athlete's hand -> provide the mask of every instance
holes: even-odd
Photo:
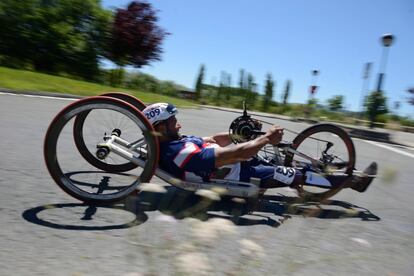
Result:
[[[279,143],[282,139],[283,135],[283,130],[285,129],[281,127],[276,125],[271,126],[266,132],[265,137],[267,137],[269,140],[269,144],[275,145]]]

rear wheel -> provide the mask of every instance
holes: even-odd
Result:
[[[307,166],[319,174],[328,178],[337,175],[348,176],[352,176],[353,170],[355,166],[355,150],[353,142],[347,133],[341,128],[331,124],[319,124],[310,127],[299,133],[292,143],[292,148],[316,160],[320,161],[320,165],[316,166],[306,159],[296,154],[287,153],[285,158],[284,165],[301,169]],[[301,197],[308,201],[320,201],[331,197],[337,193],[344,187],[345,180],[343,184],[337,185],[330,189],[311,185],[298,185],[296,188]]]
[[[90,164],[99,169],[110,172],[123,172],[131,170],[137,167],[134,163],[124,160],[117,161],[108,159],[102,160],[98,159],[95,154],[96,148],[95,141],[88,141],[87,137],[88,133],[86,133],[95,127],[90,124],[95,124],[97,114],[89,110],[83,112],[76,116],[73,129],[73,134],[76,146],[83,158],[89,162]],[[138,99],[128,94],[115,92],[103,94],[99,96],[103,96],[110,97],[122,100],[132,105],[141,111],[147,106],[144,103]],[[107,120],[106,126],[110,121],[112,125],[112,129],[118,129],[121,122],[115,120],[115,118],[101,118]],[[99,112],[98,115],[102,115]]]
[[[73,103],[62,110],[54,119],[50,125],[46,134],[44,146],[44,154],[47,167],[53,179],[65,192],[82,201],[93,204],[106,204],[121,200],[135,190],[140,183],[150,181],[158,161],[158,143],[153,134],[153,127],[137,108],[123,101],[109,97],[98,96],[83,99]],[[73,139],[73,128],[78,115],[88,113],[87,122],[83,126],[83,137],[90,150],[93,146],[96,154],[98,144],[104,142],[104,135],[110,135],[114,130],[114,123],[122,139],[129,141],[140,141],[140,147],[145,148],[147,154],[143,157],[144,165],[129,172],[99,171],[87,161],[84,160],[83,155],[78,151]],[[105,158],[105,163],[112,164],[126,163],[127,160],[110,151]]]

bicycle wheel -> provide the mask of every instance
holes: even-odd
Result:
[[[297,135],[293,141],[292,148],[297,151],[319,161],[319,165],[312,164],[309,160],[296,154],[287,153],[285,157],[284,165],[301,169],[306,166],[320,174],[328,178],[337,175],[348,176],[352,176],[353,171],[355,164],[355,150],[353,142],[347,133],[341,128],[331,124],[317,124],[306,129]],[[345,186],[341,184],[327,190],[327,188],[322,186],[304,185],[297,185],[296,189],[298,190],[299,196],[309,201],[320,201],[328,198],[336,194]]]
[[[48,170],[54,180],[65,192],[82,201],[92,204],[108,204],[121,200],[130,194],[141,182],[148,182],[151,178],[158,162],[158,142],[153,133],[153,127],[137,108],[121,100],[103,96],[96,96],[77,101],[64,108],[52,121],[47,131],[44,144],[44,156]],[[75,118],[84,112],[88,112],[88,127],[84,134],[85,141],[94,141],[96,150],[97,144],[104,142],[104,136],[111,134],[115,126],[121,133],[121,138],[127,141],[141,141],[140,147],[145,147],[147,154],[143,159],[144,163],[143,167],[139,167],[128,173],[123,173],[100,171],[85,160],[78,150],[73,139],[73,130]],[[113,159],[117,162],[123,158],[110,151],[107,159]]]
[[[130,162],[123,162],[126,160],[121,160],[121,163],[108,162],[107,160],[101,160],[97,158],[95,154],[96,148],[96,144],[85,141],[84,130],[88,128],[88,123],[94,120],[87,119],[90,111],[85,111],[76,116],[73,130],[73,134],[74,138],[77,148],[84,159],[88,161],[90,164],[99,169],[110,172],[123,172],[131,170],[138,166]],[[123,93],[111,92],[100,95],[100,96],[104,96],[111,97],[125,101],[135,107],[139,110],[143,110],[146,106],[143,102],[136,98],[130,95]]]
[[[116,98],[127,102],[135,107],[139,110],[142,111],[147,106],[142,101],[135,97],[125,93],[119,92],[109,92],[99,95],[100,96],[104,96]]]

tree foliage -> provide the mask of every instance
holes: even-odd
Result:
[[[257,92],[257,84],[255,81],[254,77],[251,73],[247,73],[243,68],[239,72],[239,87],[238,91],[239,97],[240,95],[243,100],[245,100],[249,107],[254,105],[258,95]]]
[[[291,82],[292,81],[288,80],[287,79],[285,89],[282,96],[282,101],[283,105],[286,105],[287,104],[290,93],[291,86]]]
[[[107,57],[115,63],[121,66],[127,65],[131,65],[138,68],[148,64],[150,61],[158,61],[162,52],[161,44],[168,33],[163,29],[157,25],[158,18],[155,11],[149,3],[142,1],[132,1],[126,9],[117,9],[114,19],[111,34],[110,45]]]
[[[343,109],[344,97],[341,95],[336,95],[331,98],[327,100],[328,104],[328,106],[329,110],[334,111],[338,111],[342,109]]]
[[[114,17],[112,12],[101,7],[101,0],[1,0],[0,5],[0,64],[10,67],[32,69],[49,73],[79,76],[85,79],[98,80],[100,76],[99,60],[104,56],[119,65],[132,65],[136,67],[140,67],[160,58],[162,52],[161,44],[167,33],[157,25],[158,18],[151,5],[143,1],[132,1],[126,9],[118,9]]]
[[[14,67],[30,67],[36,70],[56,73],[63,72],[89,79],[98,74],[98,57],[103,55],[108,36],[108,28],[111,17],[111,13],[101,8],[99,0],[57,0],[53,1],[31,0],[6,0],[0,2],[0,25],[2,29],[0,33],[0,55],[4,56],[1,64]]]
[[[198,74],[195,86],[195,97],[197,101],[201,99],[201,93],[203,86],[204,77],[205,73],[205,66],[203,63],[200,67],[199,74]]]
[[[244,89],[245,87],[245,73],[244,69],[240,69],[239,74],[239,87],[240,89]]]
[[[220,75],[220,80],[219,87],[216,89],[214,101],[217,105],[223,105],[223,99],[225,103],[228,104],[232,96],[231,79],[231,75],[224,71],[222,71]]]
[[[265,84],[265,91],[263,99],[263,109],[264,111],[268,111],[268,110],[273,98],[274,88],[274,82],[272,78],[272,76],[269,72],[269,74],[267,74]]]
[[[246,103],[249,106],[253,106],[255,105],[258,94],[257,91],[257,84],[255,81],[254,76],[250,73],[247,74],[246,83],[246,87],[244,90],[244,92]]]
[[[130,89],[138,90],[142,91],[166,95],[171,96],[177,97],[179,90],[185,90],[186,88],[171,81],[163,81],[158,79],[151,75],[140,72],[126,72],[125,77],[125,81],[124,86]]]
[[[414,105],[414,87],[412,87],[408,89],[407,92],[409,93],[408,102],[409,104]]]
[[[313,109],[316,108],[319,102],[320,101],[316,98],[312,98],[314,97],[310,98],[309,97],[307,104],[309,105],[307,106]]]
[[[382,91],[373,91],[366,97],[365,102],[366,111],[370,121],[370,126],[373,127],[377,117],[380,115],[388,113],[387,104],[387,100]]]

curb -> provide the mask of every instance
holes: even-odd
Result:
[[[57,93],[40,91],[34,91],[22,90],[17,92],[16,90],[12,90],[4,88],[0,88],[0,92],[1,92],[18,95],[28,95],[39,96],[52,97],[61,98],[76,99],[80,99],[85,97],[87,96],[83,96],[68,94]]]

